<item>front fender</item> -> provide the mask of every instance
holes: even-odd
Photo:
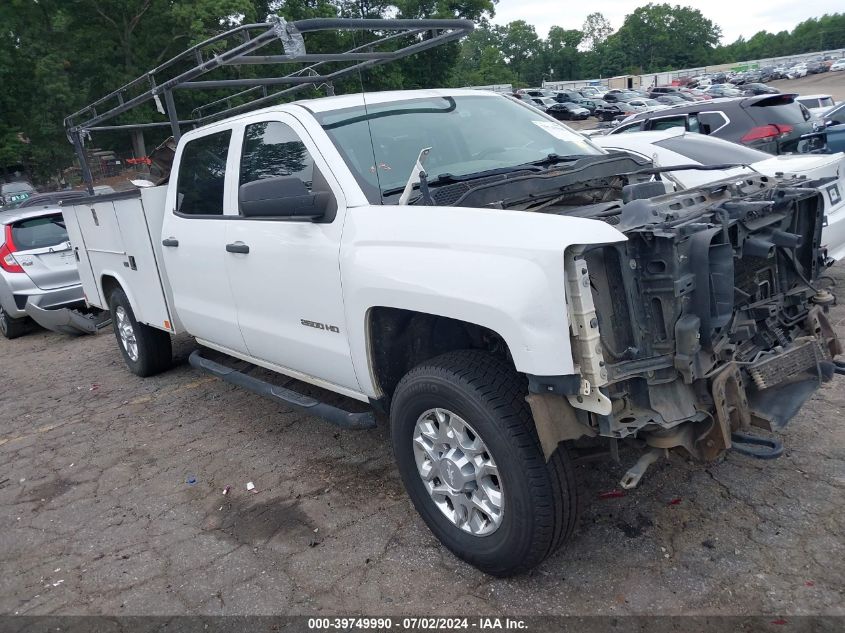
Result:
[[[363,390],[374,396],[375,389],[369,369],[367,334],[367,312],[377,306],[405,309],[462,320],[491,329],[504,339],[519,371],[536,375],[559,375],[576,373],[571,352],[565,291],[564,252],[568,246],[625,241],[625,235],[601,221],[529,212],[453,207],[370,206],[349,208],[344,229],[340,258],[347,327],[356,374]]]

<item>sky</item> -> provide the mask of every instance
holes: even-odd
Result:
[[[723,35],[722,42],[729,45],[741,35],[747,39],[760,30],[775,32],[783,30],[791,31],[798,23],[809,18],[843,11],[843,0],[811,0],[807,2],[791,0],[660,0],[651,0],[656,3],[663,1],[673,5],[678,4],[696,8],[706,17],[721,27]],[[580,29],[587,15],[592,12],[601,12],[610,22],[615,31],[621,26],[626,16],[638,7],[647,4],[649,0],[603,0],[593,3],[569,3],[558,0],[499,0],[493,23],[502,25],[521,19],[533,25],[541,37],[545,37],[550,27],[555,25],[570,29]]]

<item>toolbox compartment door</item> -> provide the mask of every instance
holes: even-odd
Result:
[[[102,279],[107,276],[115,278],[126,293],[138,321],[154,327],[172,332],[176,331],[165,288],[166,281],[159,266],[159,259],[155,241],[160,241],[160,222],[166,190],[164,186],[93,197],[78,201],[73,205],[78,229],[76,238],[71,232],[71,240],[75,247],[84,247],[88,258],[99,307],[107,309],[108,297],[103,296]],[[88,296],[88,283],[83,276],[83,284]],[[83,258],[80,253],[80,264]]]

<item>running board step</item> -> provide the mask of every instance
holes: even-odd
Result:
[[[287,406],[321,418],[340,427],[353,430],[368,429],[377,427],[373,412],[352,413],[283,387],[277,386],[203,357],[198,349],[189,355],[189,363],[193,367],[210,373],[227,382],[247,389],[257,394],[274,400]]]

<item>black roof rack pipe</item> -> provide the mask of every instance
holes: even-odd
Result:
[[[86,130],[126,112],[171,90],[182,87],[200,76],[223,65],[239,65],[238,58],[248,57],[250,53],[276,40],[294,37],[301,38],[303,33],[330,30],[348,30],[397,31],[401,32],[342,53],[329,54],[324,58],[309,57],[307,53],[290,52],[286,50],[284,56],[271,56],[263,61],[259,58],[250,59],[245,63],[279,63],[284,58],[289,58],[286,62],[362,61],[361,64],[349,68],[359,69],[398,59],[449,41],[458,39],[474,30],[473,21],[458,19],[373,19],[315,18],[290,22],[279,19],[271,22],[243,25],[212,37],[193,46],[89,105],[66,117],[65,126],[69,131],[75,128]],[[432,30],[434,37],[397,50],[378,53],[371,51],[373,58],[361,61],[362,56],[344,57],[344,53],[351,53],[375,46],[384,41],[405,35],[414,35]],[[240,44],[205,61],[200,61],[202,50],[210,45],[239,34],[244,35]],[[195,66],[171,79],[158,83],[155,76],[179,62],[192,58]],[[124,98],[125,93],[145,83],[150,86],[148,90],[129,99]],[[96,108],[116,98],[118,105],[103,112],[97,112]],[[325,83],[325,77],[312,77],[312,84]]]
[[[211,37],[189,48],[139,77],[129,82],[123,86],[68,116],[65,120],[66,127],[73,127],[73,119],[77,118],[109,100],[115,98],[142,83],[155,88],[154,76],[177,63],[198,52],[203,48],[219,41],[233,36],[241,32],[246,32],[260,28],[265,31],[273,26],[269,23],[241,25],[230,30]]]
[[[83,146],[84,140],[94,130],[132,130],[170,126],[173,136],[178,140],[183,125],[197,126],[218,118],[238,114],[295,94],[311,86],[332,85],[334,80],[456,40],[472,32],[475,23],[461,19],[372,19],[318,18],[287,22],[280,17],[264,23],[242,25],[211,37],[189,48],[121,87],[66,117],[64,123],[68,139],[73,145],[80,161],[83,178],[91,191],[92,181]],[[376,39],[341,52],[308,54],[302,34],[332,30],[372,31]],[[310,64],[287,75],[259,79],[199,80],[205,74],[224,66],[231,66],[282,63]],[[240,92],[196,108],[188,120],[178,119],[172,91],[178,89],[237,88],[250,87]],[[102,124],[152,100],[156,101],[157,110],[165,110],[168,121],[125,124]],[[273,42],[281,42],[285,55],[252,55],[256,51]],[[413,37],[413,43],[394,50],[377,50],[382,44],[403,37]],[[315,69],[328,62],[350,62],[348,66],[322,75]],[[261,97],[233,107],[231,99],[260,91]],[[166,78],[165,71],[180,63],[191,66],[174,77]],[[202,54],[210,45],[225,41],[226,51],[211,50],[207,60]],[[203,110],[222,104],[228,106],[221,110],[201,117]],[[273,86],[287,86],[272,93],[267,89]],[[147,87],[146,91],[130,96],[142,87]],[[162,108],[162,96],[167,108]],[[237,43],[227,41],[234,38]]]
[[[231,116],[252,110],[259,106],[270,103],[284,97],[290,96],[312,85],[318,85],[331,82],[345,76],[392,61],[396,57],[388,59],[378,59],[365,61],[336,71],[327,75],[314,75],[308,77],[308,81],[300,82],[293,86],[253,100],[243,104],[203,116],[196,120],[196,125],[202,125],[224,116]],[[401,57],[432,48],[448,41],[458,39],[463,34],[445,33],[405,48]],[[192,115],[202,111],[203,105],[193,111]],[[297,72],[302,72],[320,65],[318,64]],[[278,84],[293,83],[285,81],[273,82]],[[248,90],[238,94],[242,95],[248,92]],[[253,90],[258,86],[253,86],[249,90]]]
[[[103,113],[94,116],[77,127],[87,128],[126,112],[152,99],[157,95],[164,95],[168,91],[186,82],[221,66],[228,60],[265,45],[274,40],[275,35],[272,29],[234,48],[196,66],[171,79],[166,81],[147,91]],[[83,112],[89,109],[93,106],[88,106]]]

